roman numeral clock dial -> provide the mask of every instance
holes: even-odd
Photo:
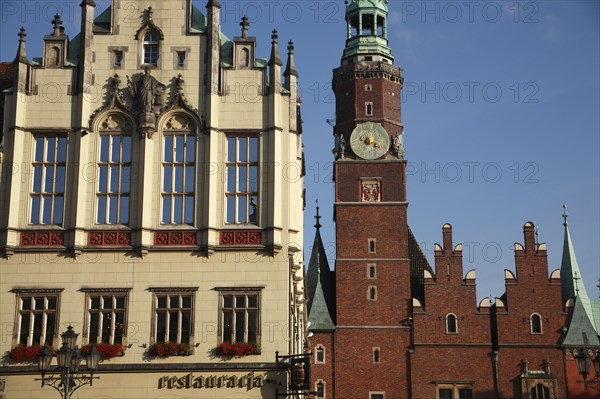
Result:
[[[366,160],[374,160],[380,158],[388,151],[390,144],[389,136],[385,129],[379,124],[367,122],[357,126],[352,133],[350,139],[350,144],[353,152],[359,157]]]

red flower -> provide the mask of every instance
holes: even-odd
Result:
[[[229,357],[234,357],[239,358],[245,356],[257,354],[258,350],[257,346],[252,343],[244,343],[239,341],[234,343],[224,342],[218,346],[217,351],[219,355]]]
[[[164,343],[156,343],[150,347],[149,351],[150,355],[155,357],[162,358],[166,358],[172,356],[178,356],[176,355],[185,356],[192,354],[189,347],[187,343],[180,343],[166,342]]]
[[[102,359],[110,359],[119,356],[123,353],[123,344],[115,344],[101,343],[95,345],[96,349],[99,353]],[[91,350],[91,345],[84,345],[82,349],[83,354],[88,354]]]
[[[44,347],[39,345],[28,346],[22,345],[18,345],[10,351],[10,357],[13,361],[18,363],[25,362],[31,362],[35,361],[38,355],[43,351]],[[49,348],[52,353],[54,353],[54,349]]]

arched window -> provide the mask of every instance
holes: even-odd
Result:
[[[376,240],[374,239],[370,239],[368,240],[369,246],[369,253],[375,253],[376,251]]]
[[[542,319],[540,315],[536,313],[535,313],[531,315],[530,320],[530,324],[531,334],[541,334],[543,333],[542,326]]]
[[[446,317],[446,333],[449,334],[456,334],[457,332],[457,319],[456,315],[452,314],[448,314]]]
[[[325,385],[324,381],[320,380],[319,379],[316,383],[315,389],[316,393],[316,397],[321,398],[325,398]]]
[[[315,363],[320,364],[326,363],[325,362],[325,349],[322,345],[318,345],[316,348],[315,355]]]
[[[127,225],[129,221],[129,205],[131,180],[132,150],[131,125],[127,118],[118,114],[111,114],[100,124],[100,139],[98,164],[99,170],[97,190],[97,201],[96,224],[118,224]]]
[[[368,265],[368,278],[371,279],[375,279],[376,277],[376,265],[372,264]]]
[[[163,131],[163,157],[162,164],[163,168],[161,218],[162,224],[194,224],[195,182],[196,148],[195,125],[186,114],[176,114],[166,121]]]
[[[368,292],[368,299],[372,301],[378,300],[377,299],[377,287],[373,286],[370,286]]]
[[[373,362],[376,363],[380,363],[380,349],[378,348],[373,348]]]
[[[156,66],[158,64],[159,52],[159,42],[160,36],[156,32],[150,31],[144,35],[142,44],[143,50],[143,64]]]

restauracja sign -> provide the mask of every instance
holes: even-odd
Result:
[[[262,388],[265,384],[265,377],[262,375],[256,375],[252,372],[242,376],[228,375],[193,376],[193,372],[181,377],[173,376],[174,377],[165,376],[161,377],[158,382],[158,389],[194,389],[227,388],[246,388],[246,390],[250,390],[254,388]]]

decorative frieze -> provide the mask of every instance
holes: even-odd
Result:
[[[64,232],[60,231],[29,231],[25,232],[21,232],[20,246],[26,247],[41,246],[64,246]]]
[[[193,246],[197,245],[197,233],[194,231],[155,231],[154,234],[154,245],[163,246]]]
[[[131,246],[131,232],[127,231],[123,232],[113,231],[93,231],[88,233],[88,245],[93,246]]]
[[[224,231],[220,232],[220,245],[227,246],[250,245],[262,245],[262,235],[260,231],[235,231]]]

